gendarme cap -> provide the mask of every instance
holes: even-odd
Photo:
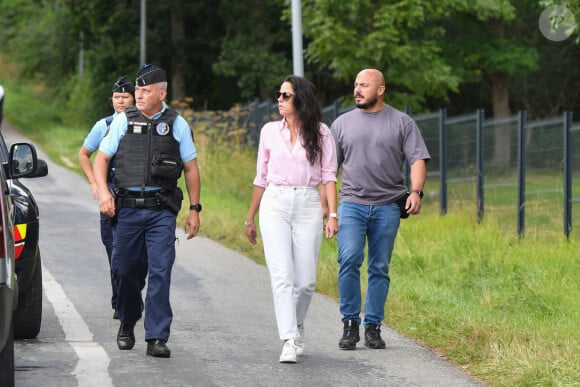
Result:
[[[162,82],[166,82],[166,71],[157,66],[153,64],[144,64],[137,73],[136,84],[138,86],[144,86],[156,83]]]
[[[129,93],[133,95],[134,95],[134,87],[132,83],[125,77],[119,77],[117,81],[114,84],[112,88],[112,93],[118,92],[119,93]]]

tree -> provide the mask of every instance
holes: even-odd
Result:
[[[306,51],[306,57],[308,61],[332,73],[335,79],[352,83],[356,74],[363,68],[372,67],[381,70],[387,78],[387,92],[392,104],[400,106],[407,106],[419,111],[429,95],[445,99],[450,91],[457,91],[460,80],[442,54],[442,50],[439,41],[444,38],[445,30],[440,26],[454,0],[442,0],[438,2],[410,0],[379,2],[367,0],[313,0],[303,3],[304,32],[309,41]]]
[[[445,53],[450,57],[454,66],[463,76],[464,81],[470,83],[474,81],[488,83],[491,91],[491,102],[494,118],[499,119],[511,115],[510,100],[510,89],[515,78],[524,76],[537,68],[538,54],[536,49],[531,43],[531,33],[527,15],[536,14],[536,2],[532,0],[492,0],[485,2],[476,2],[468,7],[459,7],[452,14],[446,27]],[[510,131],[505,125],[496,125],[494,129],[494,163],[500,166],[507,166],[511,158],[511,140]]]
[[[518,31],[529,33],[516,17],[516,4],[528,11],[537,7],[537,2],[532,0],[493,0],[473,2],[466,0],[419,1],[405,0],[378,2],[367,0],[353,0],[346,2],[335,0],[312,0],[305,4],[305,32],[311,40],[307,50],[309,60],[329,69],[339,79],[352,79],[361,68],[374,67],[383,71],[390,86],[389,98],[395,105],[412,107],[414,111],[423,109],[428,98],[438,98],[446,101],[450,92],[458,92],[460,84],[468,82],[489,83],[494,116],[498,118],[510,115],[510,86],[513,79],[525,75],[537,67],[537,50],[527,44],[529,36]],[[495,132],[495,161],[500,165],[506,165],[510,158],[510,143],[509,132],[499,125]]]
[[[272,98],[273,90],[284,77],[291,72],[291,37],[290,24],[281,20],[282,11],[287,4],[281,0],[221,0],[220,15],[225,25],[225,33],[221,40],[221,52],[213,67],[215,73],[235,80],[242,98],[251,98],[258,95],[263,99]]]

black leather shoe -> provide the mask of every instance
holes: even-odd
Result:
[[[118,313],[115,309],[114,311],[113,315],[113,319],[117,319],[118,320],[119,318]]]
[[[134,328],[135,324],[134,322],[132,323],[121,323],[120,326],[117,337],[117,345],[120,350],[129,350],[133,348],[135,344]]]
[[[356,349],[356,343],[360,342],[359,330],[359,326],[355,320],[348,320],[344,322],[343,336],[339,342],[339,348],[346,350],[352,350]]]
[[[166,346],[166,342],[162,340],[156,339],[147,340],[147,352],[146,350],[147,355],[155,357],[161,357],[166,358],[170,357],[171,352],[169,348]]]

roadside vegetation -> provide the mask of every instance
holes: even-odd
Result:
[[[518,238],[514,230],[506,228],[502,220],[504,213],[490,207],[483,222],[477,223],[474,204],[454,199],[446,216],[440,216],[436,198],[426,195],[422,214],[403,221],[396,243],[391,269],[391,290],[386,310],[386,323],[396,330],[417,340],[490,386],[576,386],[580,384],[580,334],[578,328],[580,313],[580,274],[579,232],[575,230],[567,241],[559,228],[547,227],[542,221],[528,229],[523,238]],[[253,259],[260,264],[264,263],[261,244],[253,246],[246,241],[243,224],[250,198],[255,167],[255,150],[243,145],[244,131],[232,129],[221,133],[208,121],[184,112],[193,124],[202,178],[202,193],[201,234]],[[80,173],[76,160],[78,150],[89,129],[64,121],[58,108],[42,98],[42,90],[2,80],[6,89],[5,118],[41,147],[55,162]],[[317,288],[319,292],[337,299],[336,239],[324,241],[320,257]],[[341,332],[341,321],[328,321],[328,329],[336,331],[337,343]],[[553,175],[535,178],[554,179]],[[183,222],[184,210],[177,221]],[[576,187],[575,197],[580,195]]]

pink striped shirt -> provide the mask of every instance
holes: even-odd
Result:
[[[327,125],[320,123],[320,131],[323,137],[322,144],[322,156],[320,161],[311,166],[307,159],[306,151],[298,137],[293,147],[290,138],[290,131],[285,120],[266,123],[261,131],[257,162],[257,174],[252,184],[264,188],[269,184],[288,186],[316,186],[321,183],[325,184],[330,181],[336,182],[337,164],[335,145],[332,135]]]

